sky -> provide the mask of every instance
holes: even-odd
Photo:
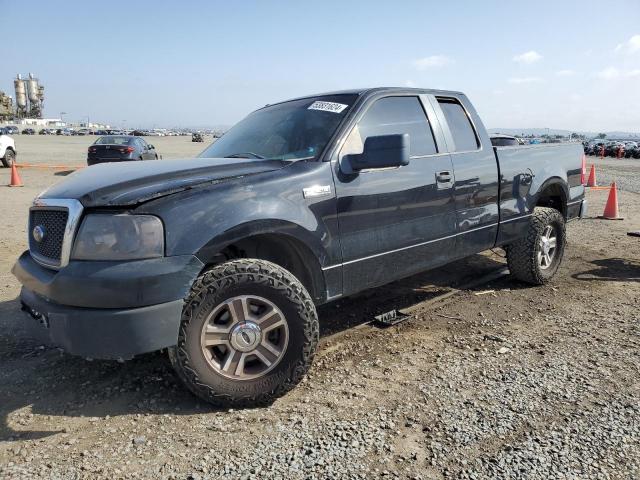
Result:
[[[31,1],[0,0],[2,23],[2,60],[0,70],[0,89],[13,96],[14,74],[34,72],[45,86],[45,115],[75,121],[100,121],[127,127],[197,127],[231,125],[260,106],[296,96],[342,89],[382,86],[411,86],[465,91],[489,128],[552,128],[588,131],[640,131],[640,0],[582,1],[364,1],[147,1]]]

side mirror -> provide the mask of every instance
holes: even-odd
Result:
[[[340,166],[343,173],[355,173],[360,170],[386,168],[405,166],[409,164],[409,153],[410,147],[409,134],[394,134],[392,135],[385,135],[368,137],[365,141],[363,152],[362,154],[356,154],[346,155],[342,158]]]

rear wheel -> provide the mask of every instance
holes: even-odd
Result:
[[[554,276],[562,260],[566,241],[565,220],[561,213],[555,209],[544,207],[535,207],[526,235],[518,241],[506,247],[508,266],[512,275],[522,281],[537,285],[546,283]]]
[[[2,159],[3,166],[9,168],[14,164],[16,156],[14,151],[10,149],[7,149],[3,158]]]
[[[266,404],[290,390],[302,379],[311,364],[319,336],[318,322],[315,307],[308,292],[292,274],[271,262],[249,259],[239,259],[213,267],[197,279],[185,303],[177,345],[169,350],[170,359],[178,375],[190,390],[199,397],[211,403],[222,406],[249,406]]]

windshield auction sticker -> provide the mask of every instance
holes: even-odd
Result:
[[[307,109],[313,110],[328,111],[326,112],[341,113],[346,107],[347,109],[348,105],[339,103],[320,101],[314,101]]]

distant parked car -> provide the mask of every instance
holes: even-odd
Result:
[[[6,126],[8,127],[4,127],[5,131],[5,134],[10,135],[20,134],[19,133],[19,129],[15,126]]]
[[[493,146],[517,146],[521,144],[516,137],[500,134],[491,134],[490,139]]]
[[[24,135],[35,135],[36,133],[36,131],[32,128],[25,128],[27,129],[23,129],[21,133]]]
[[[84,128],[77,130],[76,135],[81,136],[89,135],[91,134],[91,130],[87,128]]]
[[[133,130],[131,133],[132,136],[147,136],[147,132],[146,132],[142,130]]]
[[[143,139],[134,136],[118,135],[109,135],[98,138],[88,149],[87,164],[90,166],[98,163],[128,161],[143,160],[158,160],[158,155],[154,146],[148,143]]]
[[[204,142],[204,138],[202,134],[200,133],[194,133],[193,132],[191,141],[194,142]]]
[[[624,143],[624,156],[627,158],[631,158],[637,149],[638,148],[638,144],[637,143],[632,141],[629,141]]]
[[[607,145],[605,147],[605,154],[606,156],[617,157],[620,153],[620,155],[624,156],[624,143],[616,141],[612,141]],[[622,151],[621,153],[619,152]]]
[[[603,148],[605,149],[605,154],[606,152],[606,147],[607,143],[604,141],[599,141],[594,143],[593,143],[589,153],[593,155],[599,156],[600,155]]]

